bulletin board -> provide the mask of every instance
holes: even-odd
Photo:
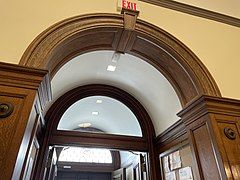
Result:
[[[164,180],[191,180],[196,179],[194,174],[193,163],[192,155],[190,147],[188,144],[185,144],[185,145],[175,148],[172,149],[161,154],[160,155],[160,164],[161,170],[163,177]]]

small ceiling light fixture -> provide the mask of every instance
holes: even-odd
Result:
[[[112,56],[111,61],[112,62],[108,65],[107,70],[108,71],[114,72],[116,69],[116,64],[119,60],[121,55],[121,53],[115,51]]]
[[[88,122],[84,123],[82,123],[78,125],[79,127],[84,128],[90,127],[92,124]]]
[[[102,102],[102,100],[101,99],[97,99],[96,102],[97,104],[101,104]]]
[[[93,110],[92,115],[98,115],[100,113],[98,111],[94,111]]]
[[[116,70],[116,66],[110,65],[108,65],[107,70],[108,71],[114,72]]]
[[[111,57],[111,62],[116,63],[119,61],[121,54],[121,53],[115,51],[113,54],[112,59]]]

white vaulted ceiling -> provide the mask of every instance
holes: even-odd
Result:
[[[77,125],[84,123],[91,123],[93,127],[101,130],[109,134],[113,134],[133,136],[137,136],[141,137],[142,135],[141,129],[137,119],[130,109],[122,103],[112,98],[107,97],[103,96],[92,96],[90,97],[84,98],[78,101],[71,106],[63,115],[58,127],[59,130],[73,130],[80,127]],[[102,103],[96,103],[99,99]],[[93,112],[99,113],[94,115]]]
[[[175,114],[181,110],[181,106],[178,98],[173,88],[163,75],[151,65],[139,58],[128,54],[122,54],[116,65],[116,70],[113,72],[107,71],[107,66],[111,63],[111,59],[114,52],[112,51],[96,51],[88,53],[76,57],[64,65],[57,73],[52,80],[53,101],[68,91],[81,85],[94,84],[103,84],[115,86],[129,93],[133,96],[145,107],[151,118],[155,129],[156,135],[158,135],[179,119]],[[113,132],[122,129],[123,132],[127,126],[128,130],[129,131],[135,132],[137,128],[132,125],[128,126],[124,123],[118,123],[120,127],[117,130],[115,126],[108,126],[108,124],[101,124],[101,121],[95,121],[93,125],[97,127],[105,126],[105,131]],[[68,119],[81,119],[81,113],[76,113],[72,113],[72,117],[68,115]],[[112,111],[108,103],[106,103],[104,108],[106,111],[109,107],[109,113],[117,113]],[[94,112],[98,104],[94,103],[90,106]],[[71,107],[77,112],[77,109],[82,107],[77,105]],[[120,114],[118,119],[122,119]],[[67,122],[71,124],[71,120]]]

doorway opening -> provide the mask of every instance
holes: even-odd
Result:
[[[93,148],[77,146],[51,146],[49,150],[49,165],[46,170],[44,179],[57,180],[141,180],[148,180],[149,178],[145,152],[130,151],[122,150],[112,150],[101,148]]]
[[[89,176],[93,178],[99,176],[124,180],[133,177],[137,180],[144,179],[150,179],[152,171],[150,168],[158,160],[154,153],[153,140],[155,134],[152,122],[147,112],[144,108],[134,97],[122,90],[112,86],[96,84],[94,85],[87,85],[78,87],[69,91],[57,99],[51,107],[46,115],[48,122],[40,157],[38,161],[42,165],[47,161],[48,166],[39,168],[36,176],[42,177],[43,179],[47,179],[55,177],[70,178],[74,173],[68,173],[73,170],[75,173],[74,177],[77,178]],[[88,162],[83,162],[83,156],[72,155],[75,152],[80,152],[84,155],[88,152],[92,155],[84,160]],[[94,162],[96,157],[96,152],[100,153],[98,157],[105,156]],[[99,173],[105,170],[105,175]],[[109,154],[111,154],[112,160],[106,157],[110,157]],[[70,166],[67,160],[71,161]],[[100,160],[107,163],[100,163]],[[76,167],[79,171],[75,172]],[[126,162],[126,156],[129,160]],[[88,166],[89,168],[84,170]]]

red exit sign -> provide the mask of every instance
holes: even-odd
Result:
[[[138,11],[137,1],[135,0],[118,0],[118,8],[121,9],[127,9],[135,11]]]

